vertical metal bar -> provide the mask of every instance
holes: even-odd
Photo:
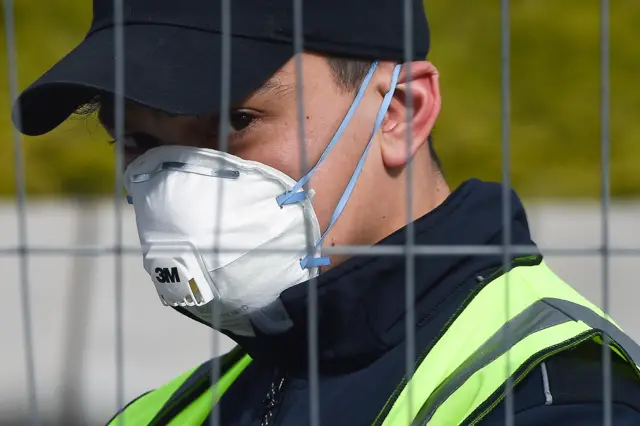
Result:
[[[308,315],[307,319],[308,325],[308,359],[309,381],[309,405],[310,409],[309,418],[311,426],[320,426],[318,359],[317,308],[317,298],[316,277],[308,280]],[[294,30],[294,57],[296,74],[298,136],[300,144],[300,171],[301,177],[307,172],[305,134],[305,121],[303,87],[303,69],[302,58],[304,46],[303,27],[303,0],[293,0]],[[307,253],[312,253],[314,243],[309,225],[305,220],[305,228]],[[308,184],[304,184],[303,190],[308,191]]]
[[[510,89],[510,6],[509,0],[500,0],[501,14],[501,140],[502,162],[502,194],[503,262],[503,268],[504,274],[508,274],[510,268],[512,255],[511,202],[510,165],[510,131],[511,109],[510,100],[511,96]],[[510,426],[514,425],[513,386],[510,371],[510,364],[509,351],[506,355],[506,370],[507,377],[505,403],[505,425]],[[507,284],[505,288],[505,320],[508,325],[509,315],[510,294],[507,276]],[[510,330],[507,325],[505,329],[505,339],[510,347]]]
[[[124,407],[124,361],[123,308],[123,217],[122,208],[124,195],[123,178],[124,160],[125,102],[124,98],[125,88],[124,28],[123,21],[124,17],[123,0],[114,0],[114,39],[115,61],[114,65],[115,87],[114,112],[115,130],[115,172],[114,197],[116,238],[115,245],[115,272],[114,276],[115,306],[115,349],[116,371],[116,394],[117,412]],[[124,425],[124,416],[118,416],[119,425]]]
[[[220,17],[221,21],[221,59],[220,104],[218,138],[218,150],[228,153],[228,140],[231,100],[230,102],[231,74],[231,0],[222,0]],[[214,385],[212,392],[213,403],[210,418],[210,426],[216,426],[220,425],[220,411],[218,403],[220,396],[215,385],[219,381],[220,372],[219,349],[220,345],[219,340],[220,336],[218,331],[220,323],[220,311],[212,308],[211,312],[212,332],[212,345],[213,357],[211,369],[211,381]],[[219,241],[222,228],[223,202],[224,179],[218,179],[219,191],[219,198],[216,205],[216,222],[214,230],[214,257],[219,256],[220,248],[217,243]]]
[[[609,273],[610,261],[609,222],[610,192],[610,4],[609,0],[600,0],[601,13],[600,20],[600,40],[601,80],[600,84],[601,112],[601,210],[602,220],[601,224],[602,234],[602,297],[603,311],[608,315],[609,305]],[[609,338],[603,334],[602,356],[603,372],[603,425],[612,426],[611,350],[609,348]]]
[[[414,373],[415,353],[415,286],[414,227],[412,210],[413,202],[412,198],[413,192],[413,172],[411,150],[412,136],[413,101],[411,89],[412,72],[411,65],[413,58],[413,2],[409,0],[404,0],[404,9],[403,13],[404,25],[404,48],[406,84],[406,119],[407,123],[406,138],[406,224],[405,257],[405,298],[406,310],[405,331],[406,335],[405,368],[405,374],[407,382],[408,408],[408,414],[407,425],[413,421],[412,414],[412,377]]]
[[[86,356],[86,347],[90,331],[88,325],[91,316],[90,297],[95,283],[93,277],[96,257],[74,256],[67,299],[66,325],[64,329],[66,334],[62,349],[61,381],[62,385],[61,406],[59,424],[86,424],[88,420],[81,405],[82,381]],[[76,228],[76,246],[80,247],[96,244],[99,238],[99,229],[95,219],[99,212],[95,201],[81,198],[74,203],[78,213]]]
[[[22,316],[26,371],[26,383],[29,406],[31,425],[38,425],[40,421],[36,389],[35,366],[35,358],[33,342],[30,302],[29,256],[26,210],[26,189],[24,160],[22,150],[22,137],[15,126],[12,131],[13,137],[14,164],[16,187],[16,206],[19,254],[20,286],[20,297]],[[15,36],[14,5],[12,0],[4,0],[5,31],[6,49],[7,50],[10,99],[10,105],[13,105],[18,97],[18,86],[17,63]],[[21,124],[20,109],[16,108],[16,121]]]

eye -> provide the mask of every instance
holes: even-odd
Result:
[[[251,124],[258,118],[247,111],[240,110],[236,111],[231,111],[230,116],[230,126],[234,131],[239,132],[251,126]]]
[[[147,150],[157,147],[161,145],[160,141],[156,138],[148,134],[144,133],[134,133],[126,136],[125,141],[125,148],[130,148],[142,150],[146,151]]]
[[[125,150],[140,150],[145,151],[155,147],[160,146],[160,142],[154,137],[150,135],[142,133],[137,133],[133,134],[129,134],[124,137],[124,141],[123,145]],[[116,140],[111,140],[108,144],[115,144]]]

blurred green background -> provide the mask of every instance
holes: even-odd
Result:
[[[512,183],[521,195],[529,197],[598,197],[600,193],[600,91],[599,0],[520,0],[512,2],[512,97],[512,123],[511,141]],[[453,187],[471,176],[496,181],[501,177],[500,62],[500,1],[436,0],[426,2],[432,30],[432,51],[430,58],[440,70],[443,101],[443,110],[435,131],[435,147],[442,159],[445,172]],[[29,196],[42,196],[107,194],[113,190],[113,150],[94,119],[70,120],[47,136],[23,139]],[[611,3],[611,152],[612,194],[617,197],[640,196],[640,174],[637,163],[640,159],[640,92],[637,81],[640,68],[640,2],[636,0],[616,0]],[[82,38],[90,23],[90,0],[15,0],[20,89],[24,88],[75,46]],[[0,48],[0,92],[3,100],[0,107],[0,196],[13,196],[15,188],[4,31]]]

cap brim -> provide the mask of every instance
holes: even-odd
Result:
[[[217,114],[221,105],[222,69],[222,35],[180,27],[153,25],[126,25],[124,33],[124,95],[127,99],[170,113],[184,115]],[[46,133],[58,126],[80,107],[101,92],[115,93],[115,32],[113,28],[107,28],[92,34],[20,95],[13,111],[14,123],[23,134],[35,136]],[[240,102],[257,89],[294,55],[292,45],[245,38],[231,38],[230,83],[230,103]]]

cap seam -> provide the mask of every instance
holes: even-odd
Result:
[[[181,24],[161,22],[130,21],[129,21],[124,23],[123,26],[160,26],[185,29],[219,35],[223,33],[218,30],[213,30],[190,26]],[[288,39],[283,38],[282,40],[272,38],[260,37],[238,33],[232,33],[230,34],[234,37],[250,39],[278,43],[286,44]],[[98,27],[89,31],[85,38],[87,38],[95,34],[104,30],[110,29],[116,27],[112,22]]]
[[[305,44],[311,44],[309,51],[316,51],[331,50],[335,49],[334,53],[339,52],[346,54],[355,49],[365,49],[373,53],[368,53],[362,50],[357,54],[360,56],[370,56],[375,52],[380,53],[381,50],[397,54],[384,57],[378,59],[389,59],[394,58],[399,54],[404,55],[404,51],[397,51],[387,46],[383,46],[370,44],[349,44],[345,50],[345,44],[341,42],[325,39],[321,40],[305,37]],[[128,21],[124,23],[123,26],[161,26],[175,28],[179,28],[211,34],[221,35],[222,31],[206,29],[174,23],[158,22]],[[280,45],[292,45],[293,41],[292,37],[272,35],[268,37],[263,37],[232,32],[231,37],[259,41]],[[103,25],[89,31],[84,39],[86,39],[102,31],[116,27],[113,23]]]

